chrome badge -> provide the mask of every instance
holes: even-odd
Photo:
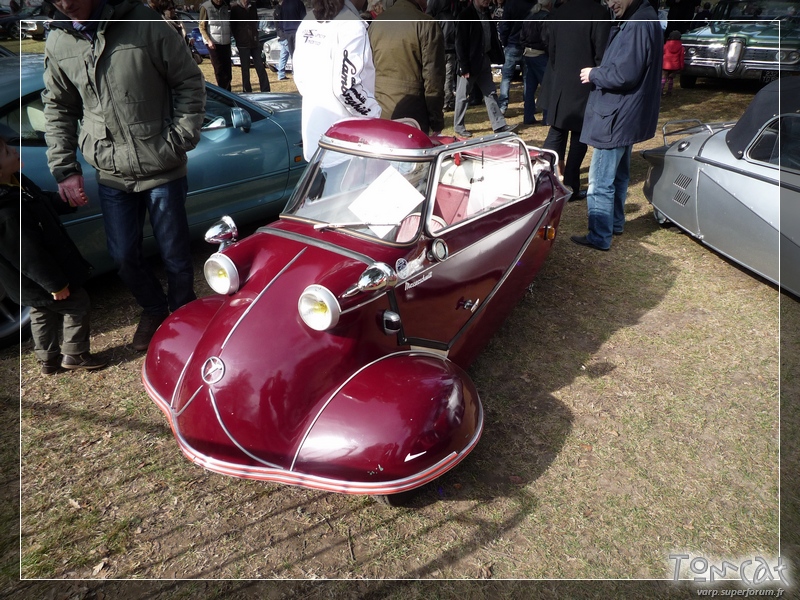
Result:
[[[219,382],[223,377],[225,372],[225,368],[224,364],[220,358],[214,356],[207,359],[203,365],[201,372],[202,378],[207,384],[213,384]]]

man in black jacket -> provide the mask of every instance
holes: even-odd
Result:
[[[491,63],[503,62],[503,55],[496,28],[487,11],[489,0],[473,0],[470,4],[460,12],[456,27],[456,51],[459,78],[457,83],[454,127],[456,135],[460,137],[472,137],[471,133],[466,130],[465,123],[468,99],[473,87],[477,85],[483,94],[485,103],[493,131],[497,133],[511,130],[504,118],[497,101],[496,90],[491,71]]]
[[[239,54],[242,78],[243,92],[248,93],[252,92],[250,77],[250,69],[251,61],[255,68],[259,81],[260,92],[270,92],[270,85],[267,73],[262,60],[258,31],[258,16],[256,6],[247,0],[239,0],[230,7],[231,25],[231,33],[235,41]]]
[[[549,66],[540,100],[547,110],[547,124],[551,126],[543,145],[547,149],[557,152],[560,159],[560,168],[566,185],[572,188],[573,194],[570,200],[586,199],[586,191],[580,189],[580,168],[587,151],[587,145],[581,142],[580,138],[590,87],[580,82],[580,71],[583,67],[600,65],[611,28],[611,14],[596,0],[568,0],[554,11],[547,23]],[[568,138],[570,151],[567,156]]]
[[[454,0],[432,0],[428,3],[426,13],[436,19],[441,27],[444,38],[445,62],[444,105],[444,110],[453,110],[455,106],[456,72],[455,27],[455,20],[453,4]]]

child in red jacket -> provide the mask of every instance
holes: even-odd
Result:
[[[667,42],[665,43],[663,55],[663,67],[661,87],[661,91],[662,95],[671,95],[673,86],[675,73],[682,71],[684,67],[684,49],[681,41],[681,35],[679,31],[672,31]],[[665,93],[665,84],[667,84],[667,89]]]

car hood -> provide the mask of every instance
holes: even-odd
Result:
[[[214,296],[189,305],[173,314],[160,328],[148,352],[146,369],[149,384],[176,413],[179,431],[201,453],[216,454],[225,443],[208,439],[205,420],[213,414],[225,430],[238,432],[235,439],[259,459],[286,468],[285,461],[302,442],[303,435],[335,389],[364,364],[386,352],[378,347],[385,335],[372,344],[362,331],[370,324],[360,322],[364,310],[342,315],[339,325],[330,331],[318,332],[307,327],[298,315],[297,300],[309,284],[325,285],[337,296],[365,270],[365,262],[331,247],[310,246],[303,241],[261,231],[226,250],[247,280],[238,293],[226,297]],[[208,378],[209,365],[218,361],[224,373],[216,382]]]
[[[287,93],[257,92],[241,94],[242,97],[273,113],[294,110],[300,111],[302,107],[302,98],[299,94]]]
[[[749,45],[776,45],[779,39],[782,44],[788,44],[792,47],[800,47],[800,27],[796,24],[781,22],[779,27],[778,22],[754,23],[748,23],[725,21],[718,21],[696,30],[684,34],[681,41],[685,44],[690,43],[708,43],[720,40],[724,40],[731,36],[744,37]]]

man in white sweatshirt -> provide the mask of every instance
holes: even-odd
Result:
[[[318,0],[314,0],[312,11],[301,23],[297,31],[295,52],[293,56],[295,84],[302,96],[302,130],[304,158],[309,161],[317,149],[320,137],[337,121],[351,117],[381,117],[381,109],[375,98],[375,73],[366,23],[360,18],[360,12],[365,6],[365,0],[355,0],[360,9],[349,0],[340,0],[324,4]]]

